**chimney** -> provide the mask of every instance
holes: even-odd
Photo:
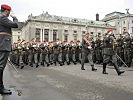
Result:
[[[99,21],[99,14],[97,12],[96,17],[96,21]]]

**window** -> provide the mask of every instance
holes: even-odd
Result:
[[[93,32],[89,32],[92,34],[93,34]]]
[[[36,28],[35,37],[38,38],[40,37],[40,31],[42,31],[38,28]]]
[[[69,32],[67,31],[69,30],[64,30],[65,33]]]
[[[76,29],[75,31],[74,29],[74,33],[77,33]]]
[[[78,41],[77,40],[77,35],[74,35],[74,42]]]
[[[47,41],[49,41],[49,29],[45,29],[44,32],[44,39]]]
[[[20,36],[18,36],[18,41],[20,38]]]
[[[67,43],[68,41],[68,35],[64,35],[64,41],[65,39]]]
[[[123,27],[123,31],[126,32],[126,27]]]
[[[53,30],[53,41],[56,41],[57,35],[57,30]]]
[[[125,24],[125,21],[123,21],[123,24]]]
[[[82,35],[86,34],[85,33],[85,31],[82,31]]]

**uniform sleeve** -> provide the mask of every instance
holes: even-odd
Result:
[[[18,28],[18,20],[15,16],[13,19],[13,21],[9,20],[7,17],[3,16],[2,18],[1,16],[1,22],[0,22],[3,26],[11,28]]]

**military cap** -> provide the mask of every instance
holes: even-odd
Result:
[[[10,12],[11,8],[10,6],[6,4],[2,4],[1,7],[2,8],[6,10],[9,10]]]

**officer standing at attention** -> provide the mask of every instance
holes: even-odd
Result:
[[[113,33],[112,35],[112,30],[108,30],[107,33],[107,34],[103,41],[103,48],[104,46],[103,51],[103,72],[101,73],[105,74],[109,74],[106,72],[106,65],[110,62],[112,62],[115,69],[118,75],[120,75],[125,72],[120,70],[118,65],[117,62],[117,55],[115,54],[114,47],[114,42],[115,38]]]
[[[81,66],[81,70],[85,70],[84,65],[86,58],[87,56],[89,61],[89,62],[92,68],[92,71],[96,71],[97,69],[94,68],[94,64],[92,58],[92,53],[91,40],[90,41],[89,37],[90,39],[89,34],[90,33],[86,32],[85,35],[82,40],[82,55]]]
[[[9,54],[11,50],[11,41],[12,35],[11,28],[18,28],[18,21],[16,17],[12,15],[11,16],[13,19],[13,21],[9,20],[8,18],[10,14],[11,8],[11,7],[5,4],[2,4],[1,6],[0,21],[0,94],[9,94],[13,93],[11,91],[4,88],[3,77],[3,73],[6,66]]]

